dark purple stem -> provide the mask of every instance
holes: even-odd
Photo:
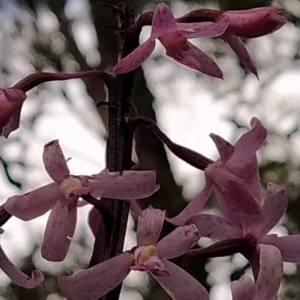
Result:
[[[150,128],[153,133],[168,147],[171,152],[175,154],[175,155],[189,164],[201,170],[205,170],[208,165],[215,162],[206,157],[201,154],[182,146],[172,142],[159,128],[157,124],[151,119],[146,117],[140,116],[135,116],[130,119],[130,123],[133,128],[139,125],[144,125]]]
[[[102,79],[109,86],[113,80],[114,81],[115,77],[111,75],[100,70],[90,70],[88,71],[75,72],[67,73],[54,73],[40,72],[27,76],[12,87],[13,88],[23,90],[21,91],[26,92],[40,84],[45,82],[54,81],[61,81],[79,78],[86,78],[90,77]]]

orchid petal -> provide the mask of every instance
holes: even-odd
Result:
[[[130,72],[140,66],[153,51],[155,47],[155,41],[148,39],[147,41],[142,44],[124,58],[120,60],[119,61],[115,66],[113,70],[116,74],[120,74]]]
[[[247,187],[247,183],[244,179],[239,178],[230,172],[224,167],[218,163],[214,163],[209,165],[205,170],[205,175],[213,181],[214,185],[214,189],[217,199],[222,211],[226,218],[231,220],[231,215],[234,213],[253,214],[257,214],[260,210],[260,206]]]
[[[191,217],[195,215],[200,211],[201,211],[204,206],[206,203],[211,193],[212,189],[212,182],[208,179],[207,179],[204,187],[200,193],[193,199],[188,203],[186,207],[182,210],[180,214],[179,213],[176,217],[170,218],[166,218],[167,221],[172,224],[176,226],[185,225],[186,221]]]
[[[134,218],[138,218],[141,213],[142,213],[142,209],[141,208],[138,204],[136,200],[129,200],[130,204],[130,210]]]
[[[265,200],[263,204],[261,214],[257,220],[248,225],[248,232],[259,238],[268,233],[279,221],[283,216],[286,210],[288,203],[288,198],[284,189],[276,184],[269,184],[268,186],[267,195]]]
[[[81,271],[74,275],[61,277],[58,278],[58,283],[62,293],[68,300],[94,300],[100,298],[117,286],[123,281],[130,271],[130,267],[134,264],[134,260],[129,252],[126,252],[117,256],[107,260],[89,269]]]
[[[97,208],[93,207],[89,212],[88,221],[89,226],[92,232],[95,237],[98,235],[98,231],[103,221],[103,218],[101,214]]]
[[[138,246],[142,246],[155,245],[158,239],[162,229],[165,215],[165,212],[159,209],[155,209],[151,207],[148,208],[144,210],[143,210],[141,214],[138,219],[137,236],[137,244]]]
[[[229,33],[225,33],[223,36],[224,40],[228,43],[234,52],[235,52],[243,66],[252,73],[258,78],[258,75],[257,70],[253,61],[249,53],[240,38],[235,35]]]
[[[282,258],[279,249],[271,245],[260,245],[260,267],[258,277],[256,283],[256,291],[253,300],[266,300],[273,299],[276,297],[283,275],[283,267]]]
[[[232,295],[232,300],[253,300],[253,296],[255,292],[255,284],[252,279],[246,276],[244,276],[239,279],[240,280],[233,281],[231,285]]]
[[[60,200],[52,210],[48,219],[41,249],[42,256],[47,260],[56,262],[64,260],[66,256],[71,242],[71,238],[73,237],[75,230],[77,218],[77,209],[76,205],[70,212],[67,206],[63,205],[63,204]]]
[[[167,33],[176,31],[177,29],[177,25],[172,12],[170,8],[165,4],[163,3],[159,3],[156,7],[154,11],[152,25],[152,29],[150,39],[153,41],[157,38]]]
[[[20,286],[25,288],[30,289],[34,288],[38,286],[44,281],[44,277],[42,273],[41,272],[36,270],[32,271],[31,276],[31,277],[25,274],[14,265],[8,258],[1,247],[0,248],[0,267],[3,272],[15,283]],[[0,229],[0,234],[4,233],[3,229]]]
[[[62,150],[59,144],[58,140],[54,140],[49,142],[44,146],[43,158],[43,162],[46,170],[48,174],[55,182],[59,184],[70,175],[70,173]]]
[[[52,208],[53,208],[56,203],[62,196],[60,192],[56,183],[52,183],[41,187],[28,193],[21,195],[16,195],[11,197],[7,199],[6,203],[4,204],[4,208],[12,215],[25,221],[31,220],[38,217],[42,215]]]
[[[6,139],[12,131],[14,131],[19,128],[20,122],[20,117],[23,103],[20,104],[15,106],[11,114],[11,116],[8,122],[3,128],[3,135]]]
[[[228,142],[221,137],[215,134],[211,134],[209,135],[215,144],[220,155],[221,160],[222,164],[225,164],[231,157],[234,152],[234,146],[233,146]]]
[[[187,222],[194,224],[197,228],[203,237],[207,237],[213,239],[220,240],[240,238],[243,237],[243,233],[240,227],[221,217],[215,215],[205,214],[202,214],[191,217]]]
[[[171,57],[175,60],[184,65],[191,68],[199,71],[210,76],[218,78],[223,78],[222,72],[216,63],[208,56],[202,51],[190,42],[186,42],[186,48],[172,48],[172,46],[165,44],[161,37],[160,40],[167,50],[166,54]]]
[[[170,274],[171,275],[166,277],[164,276],[156,276],[152,274],[165,291],[170,295],[173,300],[187,300],[185,299],[194,300],[208,300],[209,298],[208,294],[204,287],[198,281],[185,271],[181,268],[169,261],[162,260]]]
[[[140,199],[148,197],[157,191],[156,180],[156,175],[155,171],[123,171],[121,175],[117,172],[105,173],[100,173],[94,176],[89,180],[88,185],[91,189],[91,193],[95,198],[102,197],[117,199]]]
[[[187,38],[190,39],[190,38],[211,37],[217,37],[223,35],[227,28],[229,24],[229,19],[228,17],[224,17],[217,22],[218,23],[211,22],[189,23],[177,23],[177,30]],[[183,30],[183,32],[180,31]]]
[[[227,11],[223,12],[221,16],[228,16],[230,20],[228,31],[236,35],[247,38],[251,38],[258,37],[264,35],[269,34],[277,30],[286,23],[286,19],[278,14],[283,10],[277,6],[269,6],[267,7],[263,7],[245,10]]]
[[[267,131],[266,129],[257,118],[252,118],[250,122],[251,129],[243,134],[234,145],[235,150],[232,156],[228,162],[227,161],[226,167],[229,171],[238,177],[245,179],[245,183],[247,188],[251,193],[256,200],[260,204],[262,198],[261,195],[261,186],[259,177],[258,166],[256,156],[256,151],[262,146],[266,139],[267,135]]]
[[[173,231],[157,243],[156,247],[159,257],[167,259],[171,259],[179,256],[184,254],[188,250],[192,248],[197,242],[200,238],[200,234],[195,225],[191,223],[190,225],[182,226],[178,227]]]
[[[277,247],[280,251],[284,262],[289,262],[300,264],[300,234],[281,237],[278,237],[277,235],[271,234],[273,235],[267,235],[261,238],[259,242],[262,244],[273,245]]]

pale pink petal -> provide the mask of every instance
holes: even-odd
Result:
[[[254,74],[258,79],[258,75],[257,70],[253,61],[248,51],[243,43],[240,39],[240,38],[235,35],[229,33],[225,33],[223,36],[224,40],[228,41],[227,42],[238,57],[243,66],[249,71]]]
[[[190,38],[211,37],[217,37],[223,35],[227,28],[229,23],[229,19],[228,17],[224,17],[221,19],[216,23],[212,22],[190,23],[177,23],[177,30],[187,38],[190,39]],[[183,30],[182,32],[180,31]]]
[[[89,269],[77,273],[77,274],[70,276],[58,277],[58,283],[62,293],[68,300],[94,300],[100,298],[117,286],[123,281],[130,271],[130,266],[134,265],[134,260],[128,252],[122,254],[101,263]]]
[[[148,208],[144,210],[143,210],[141,214],[138,219],[137,236],[137,244],[138,246],[142,246],[155,245],[158,239],[162,229],[165,215],[165,211],[163,211],[159,209],[155,209],[151,207]]]
[[[217,240],[221,240],[239,238],[243,237],[243,231],[238,225],[234,224],[227,220],[221,217],[215,215],[205,214],[201,214],[190,218],[188,221],[190,223],[195,224],[201,235],[201,236],[206,237]]]
[[[278,235],[273,234],[271,235],[267,235],[261,238],[259,242],[262,244],[274,245],[275,246],[280,250],[284,262],[290,262],[299,264],[300,262],[300,234],[281,237],[276,236]]]
[[[60,146],[58,140],[54,140],[49,142],[44,146],[43,158],[43,162],[46,170],[48,174],[53,180],[59,184],[70,175],[70,173],[64,155]]]
[[[228,142],[221,137],[215,134],[212,133],[209,135],[215,144],[220,155],[221,160],[222,164],[225,164],[231,157],[234,152],[235,148]]]
[[[153,41],[155,39],[167,33],[172,32],[177,30],[177,25],[171,10],[170,9],[167,5],[163,3],[159,3],[156,7],[153,15],[152,28],[150,39]]]
[[[181,48],[175,49],[171,46],[164,43],[162,39],[160,40],[167,50],[166,54],[171,57],[178,62],[186,66],[199,71],[210,76],[218,78],[223,78],[222,72],[216,63],[208,56],[202,51],[190,42],[187,42],[187,48]]]
[[[260,266],[258,276],[256,283],[256,291],[253,300],[273,300],[277,294],[283,275],[283,266],[282,257],[280,253],[279,249],[271,245],[260,245],[260,254],[259,252],[260,260],[259,258]]]
[[[204,287],[194,278],[181,268],[167,260],[162,260],[170,274],[171,275],[166,277],[164,276],[157,276],[153,275],[165,291],[170,295],[173,300],[208,300],[209,298],[208,294]]]
[[[44,258],[50,261],[54,261],[56,262],[64,260],[67,254],[72,238],[74,234],[76,225],[77,217],[77,209],[76,205],[70,212],[67,206],[63,205],[63,204],[60,200],[52,210],[49,217],[46,227],[45,231],[44,238],[41,248],[41,253]]]
[[[197,214],[205,205],[211,193],[212,189],[212,182],[208,179],[207,179],[204,187],[200,193],[193,199],[189,202],[185,208],[181,211],[181,213],[176,216],[172,218],[166,218],[166,220],[176,226],[185,225],[186,221],[191,217]]]
[[[88,185],[91,189],[91,193],[95,198],[102,197],[117,199],[140,199],[148,197],[157,191],[156,179],[156,175],[155,171],[123,171],[121,175],[119,172],[104,173],[100,173],[96,175],[89,179]]]
[[[29,289],[34,288],[38,286],[44,281],[44,277],[42,273],[41,272],[36,270],[32,271],[31,276],[31,277],[25,274],[14,265],[8,258],[1,247],[0,248],[0,267],[3,272],[15,283],[20,286]],[[2,234],[4,230],[0,228],[0,234]]]
[[[132,52],[124,58],[119,61],[115,66],[113,70],[116,74],[120,74],[129,72],[135,69],[140,66],[153,51],[155,47],[155,41],[148,39],[147,41],[142,44],[138,47]]]
[[[171,259],[183,255],[186,251],[190,249],[197,243],[200,238],[200,234],[195,225],[193,224],[178,227],[173,231],[157,243],[156,247],[158,254],[159,258]]]
[[[263,204],[261,214],[258,219],[254,222],[248,224],[247,233],[250,233],[259,238],[268,233],[279,221],[283,216],[286,210],[288,203],[288,198],[284,189],[276,184],[269,184],[268,187],[266,198]]]
[[[255,292],[255,284],[252,279],[246,276],[244,276],[238,280],[232,282],[231,286],[232,294],[232,300],[253,300],[253,296]]]
[[[3,207],[12,215],[25,221],[31,220],[38,217],[42,215],[52,208],[53,208],[56,203],[62,196],[60,192],[56,183],[52,183],[41,187],[28,193],[22,195],[18,195],[8,198]]]

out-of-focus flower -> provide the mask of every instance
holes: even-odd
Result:
[[[41,272],[36,270],[32,271],[31,276],[31,277],[25,274],[21,271],[8,259],[1,246],[0,247],[0,267],[3,272],[15,283],[20,286],[29,289],[34,288],[38,286],[44,281],[44,277],[42,273]],[[0,227],[0,234],[3,234],[4,230]]]
[[[192,68],[211,76],[221,78],[223,77],[222,72],[215,62],[203,52],[191,43],[186,40],[190,38],[203,37],[213,37],[222,35],[225,31],[228,25],[228,18],[224,17],[217,23],[211,22],[193,23],[177,23],[169,7],[163,3],[158,3],[154,12],[152,23],[152,28],[150,36],[147,40],[127,56],[119,61],[114,68],[114,72],[118,74],[132,71],[140,65],[153,51],[155,47],[155,40],[158,39],[166,49],[166,54],[185,66]]]
[[[258,251],[259,249],[259,272],[257,278],[255,282],[250,278],[248,276],[244,276],[238,280],[233,282],[231,286],[232,294],[232,300],[277,300],[277,293],[282,279],[283,273],[283,269],[282,258],[280,252],[276,247],[268,245],[260,245]]]
[[[283,216],[286,210],[288,202],[287,196],[283,188],[274,184],[269,184],[267,190],[265,199],[258,213],[246,213],[238,209],[233,211],[238,217],[233,219],[231,218],[207,214],[200,214],[190,218],[187,223],[195,224],[200,231],[201,228],[201,235],[216,240],[228,240],[229,244],[231,240],[243,238],[249,239],[256,244],[266,244],[276,246],[281,252],[283,261],[289,262],[300,263],[300,235],[293,235],[286,237],[277,237],[277,235],[267,235],[270,230],[276,225]],[[239,201],[243,201],[242,197]]]
[[[195,10],[177,19],[180,22],[186,22],[187,20],[197,22],[201,20],[213,20],[216,22],[220,22],[224,17],[229,19],[228,27],[222,36],[223,39],[227,41],[230,46],[246,69],[258,76],[256,68],[244,44],[240,38],[253,38],[262,36],[268,34],[270,34],[282,27],[286,22],[285,18],[280,15],[282,9],[277,6],[270,6],[266,7],[263,7],[245,10],[227,11],[223,11],[207,9],[201,9]]]
[[[22,90],[14,88],[10,88],[6,89],[1,89],[0,92],[0,129],[2,129],[4,137],[7,137],[11,131],[16,130],[19,126],[21,109],[24,101],[26,98],[26,94]]]
[[[157,242],[163,225],[164,217],[164,212],[158,209],[148,208],[143,211],[138,220],[137,237],[137,247],[134,247],[131,251],[123,253],[111,259],[105,261],[89,269],[80,272],[74,275],[58,278],[58,282],[62,292],[65,297],[70,300],[92,300],[101,297],[121,283],[131,270],[148,271],[159,283],[173,299],[180,300],[203,300],[208,299],[208,294],[202,285],[185,271],[168,260],[182,255],[196,243],[200,237],[199,233],[193,224],[185,226],[178,227],[172,232],[161,240]]]
[[[64,259],[66,255],[75,230],[77,215],[77,201],[80,196],[90,194],[96,198],[103,197],[117,199],[140,199],[149,196],[156,191],[156,176],[154,171],[123,171],[121,175],[116,172],[103,172],[93,176],[74,176],[70,174],[65,158],[57,140],[45,144],[43,158],[44,165],[47,172],[54,182],[44,186],[23,195],[19,195],[8,198],[4,206],[7,211],[13,215],[25,221],[33,219],[41,215],[51,209],[51,212],[47,223],[41,252],[43,257],[51,261],[60,261]]]
[[[232,145],[220,137],[214,134],[210,135],[216,145],[221,158],[217,161],[208,165],[205,170],[206,183],[203,189],[187,206],[180,214],[173,218],[166,219],[175,225],[184,225],[187,220],[199,212],[205,205],[210,195],[212,189],[213,189],[223,214],[226,218],[239,224],[243,219],[242,214],[255,214],[259,213],[262,199],[261,194],[261,189],[256,156],[256,152],[265,141],[267,134],[266,130],[257,118],[252,118],[250,122],[252,128],[241,136],[234,145]]]

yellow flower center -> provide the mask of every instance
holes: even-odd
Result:
[[[156,256],[157,255],[157,251],[155,246],[153,245],[148,245],[150,246],[145,246],[139,247],[135,250],[134,255],[133,255],[136,261],[135,264],[138,265],[142,265],[148,261],[152,256]]]
[[[81,187],[82,186],[81,182],[78,178],[72,177],[70,177],[64,180],[63,180],[59,186],[59,191],[64,195],[68,194],[71,191]]]

